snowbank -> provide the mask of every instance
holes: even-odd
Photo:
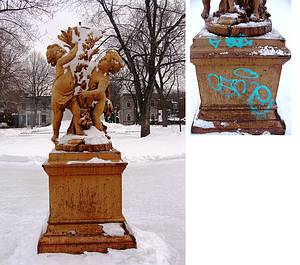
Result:
[[[60,264],[67,265],[93,265],[97,264],[114,265],[124,264],[129,265],[173,265],[176,260],[176,252],[169,246],[157,235],[155,233],[143,231],[137,228],[132,228],[136,238],[138,247],[137,249],[117,250],[110,249],[107,254],[88,252],[80,255],[60,254],[36,254],[36,245],[38,238],[38,234],[36,230],[32,230],[32,235],[27,235],[27,238],[21,238],[20,244],[16,246],[13,252],[5,261],[5,265],[20,265],[24,264],[37,265],[56,265]],[[37,226],[33,225],[32,228],[38,230]]]
[[[151,135],[145,138],[140,138],[140,126],[125,126],[118,124],[108,124],[109,134],[112,138],[113,146],[121,151],[123,156],[130,162],[124,173],[123,192],[123,212],[137,239],[138,249],[134,249],[122,251],[110,250],[108,254],[90,253],[79,255],[55,254],[37,254],[37,245],[39,237],[46,224],[48,215],[48,178],[41,165],[47,158],[48,154],[54,147],[51,141],[52,127],[30,129],[0,129],[0,264],[11,265],[77,265],[82,264],[93,265],[100,264],[111,265],[115,264],[138,265],[184,265],[184,161],[185,149],[184,128],[180,134],[178,126],[172,126],[165,128],[158,126],[151,126]],[[67,129],[70,121],[62,121],[61,136]],[[100,159],[92,159],[90,163],[98,163]],[[115,232],[108,228],[107,233]]]
[[[11,265],[74,265],[88,264],[92,265],[101,264],[110,265],[115,264],[138,265],[184,265],[184,159],[155,162],[150,160],[146,163],[131,163],[124,172],[123,193],[123,210],[126,218],[137,240],[138,249],[134,249],[122,251],[110,250],[108,254],[90,253],[79,255],[55,254],[37,254],[37,245],[40,234],[45,227],[48,215],[48,178],[41,166],[35,163],[30,163],[25,159],[21,162],[6,162],[0,163],[0,235],[1,239],[0,246],[0,264]],[[11,159],[7,155],[7,160]]]
[[[151,135],[140,139],[140,125],[125,126],[120,124],[106,124],[108,127],[108,136],[110,134],[113,147],[121,151],[123,158],[129,162],[141,162],[157,160],[170,160],[185,157],[185,127],[182,125],[182,132],[179,132],[179,126],[175,125],[169,126],[165,128],[161,126],[151,126]],[[49,153],[55,147],[51,141],[52,131],[52,126],[30,129],[0,129],[0,161],[13,162],[21,162],[25,160],[31,161],[35,161],[40,164],[47,159]],[[90,129],[91,133],[88,138],[92,142],[99,141],[108,141],[104,135],[99,135],[103,138],[94,137],[95,133]],[[61,138],[66,132],[70,122],[68,119],[62,122],[60,133]]]

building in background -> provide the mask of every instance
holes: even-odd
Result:
[[[134,101],[135,96],[133,93],[133,95],[129,92],[125,90],[124,89],[121,93],[120,98],[120,107],[118,112],[119,122],[124,125],[129,125],[138,124],[139,122],[139,113],[137,103],[135,99]],[[159,98],[158,94],[154,93],[153,92],[150,104],[150,123],[152,124],[156,124],[160,121],[159,114],[160,116],[159,107]]]
[[[129,92],[123,91],[121,95],[120,96],[120,108],[118,113],[119,121],[121,124],[125,125],[129,125],[136,124],[137,120],[137,111],[136,102],[133,97]]]
[[[18,113],[17,115],[19,102],[20,94],[23,92],[11,90],[10,93],[2,94],[0,93],[1,96],[0,101],[0,128],[14,127],[18,127]]]
[[[51,96],[41,96],[39,97],[24,97],[20,99],[20,102],[18,106],[18,125],[19,127],[23,127],[46,126],[51,124],[52,115],[51,112]],[[36,121],[34,121],[35,107],[36,109]]]
[[[34,124],[35,101],[34,97],[22,97],[18,105],[17,110],[18,114],[14,114],[9,120],[13,119],[12,125],[8,124],[9,127],[23,127],[46,126],[50,125],[52,121],[51,102],[51,96],[42,96],[37,98],[37,110],[36,121]],[[114,104],[114,109],[112,117],[106,122],[120,123],[124,125],[130,125],[139,124],[139,113],[137,105],[134,99],[134,95],[124,89],[120,94],[119,100],[115,106]],[[171,124],[177,123],[185,117],[185,98],[183,97],[179,99],[179,103],[175,100],[168,100],[167,105],[168,123]],[[162,114],[159,97],[158,93],[153,93],[150,103],[150,124],[162,124]],[[71,120],[72,116],[71,112],[67,109],[65,110],[63,119]]]

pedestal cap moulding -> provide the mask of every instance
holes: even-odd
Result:
[[[205,27],[194,37],[190,52],[191,62],[195,65],[201,104],[192,126],[192,133],[225,132],[234,132],[256,134],[285,134],[285,124],[278,114],[276,100],[282,66],[291,58],[290,52],[285,45],[285,40],[281,34],[272,28],[271,15],[268,11],[266,0],[220,0],[219,9],[210,15],[210,1],[202,0],[204,8],[201,16],[205,21]]]

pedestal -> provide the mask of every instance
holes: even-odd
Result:
[[[122,159],[119,151],[113,149],[109,151],[91,152],[76,152],[52,151],[49,155],[49,160],[42,166],[49,177],[49,191],[50,213],[47,230],[41,237],[38,244],[38,253],[48,253],[52,252],[69,253],[75,254],[87,251],[98,252],[107,252],[107,248],[119,249],[136,248],[136,242],[134,237],[128,226],[122,213],[122,174],[127,165]]]
[[[289,50],[285,46],[285,40],[276,30],[259,37],[223,37],[210,33],[204,29],[193,40],[193,44],[191,48],[191,62],[195,65],[201,104],[199,111],[196,116],[192,126],[192,133],[227,132],[236,132],[255,134],[261,134],[265,133],[276,134],[285,134],[285,124],[278,114],[276,100],[282,66],[286,62],[290,59],[291,55]]]
[[[219,24],[217,19],[210,17],[210,18],[206,20],[205,26],[208,31],[217,35],[226,36],[236,37],[243,36],[258,36],[263,35],[271,31],[272,29],[272,24],[271,20],[268,19],[263,22],[238,23],[240,22],[238,21],[232,21],[232,23],[226,24]],[[221,20],[224,16],[226,21],[226,15],[224,15],[220,16]],[[232,16],[229,16],[229,20],[234,20]]]

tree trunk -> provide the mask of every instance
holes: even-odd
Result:
[[[134,103],[134,109],[135,121],[135,125],[138,125],[139,121],[138,112],[138,104],[136,99],[134,95],[131,93],[132,98]]]
[[[167,127],[168,125],[168,117],[167,108],[165,103],[163,103],[162,106],[162,125],[163,127]]]
[[[134,108],[135,114],[135,125],[138,125],[139,123],[139,115],[137,107],[135,105],[135,110]]]
[[[147,105],[142,108],[140,108],[141,114],[141,118],[140,122],[141,126],[141,137],[145,137],[149,135],[150,133],[150,111],[149,104],[145,104]]]

